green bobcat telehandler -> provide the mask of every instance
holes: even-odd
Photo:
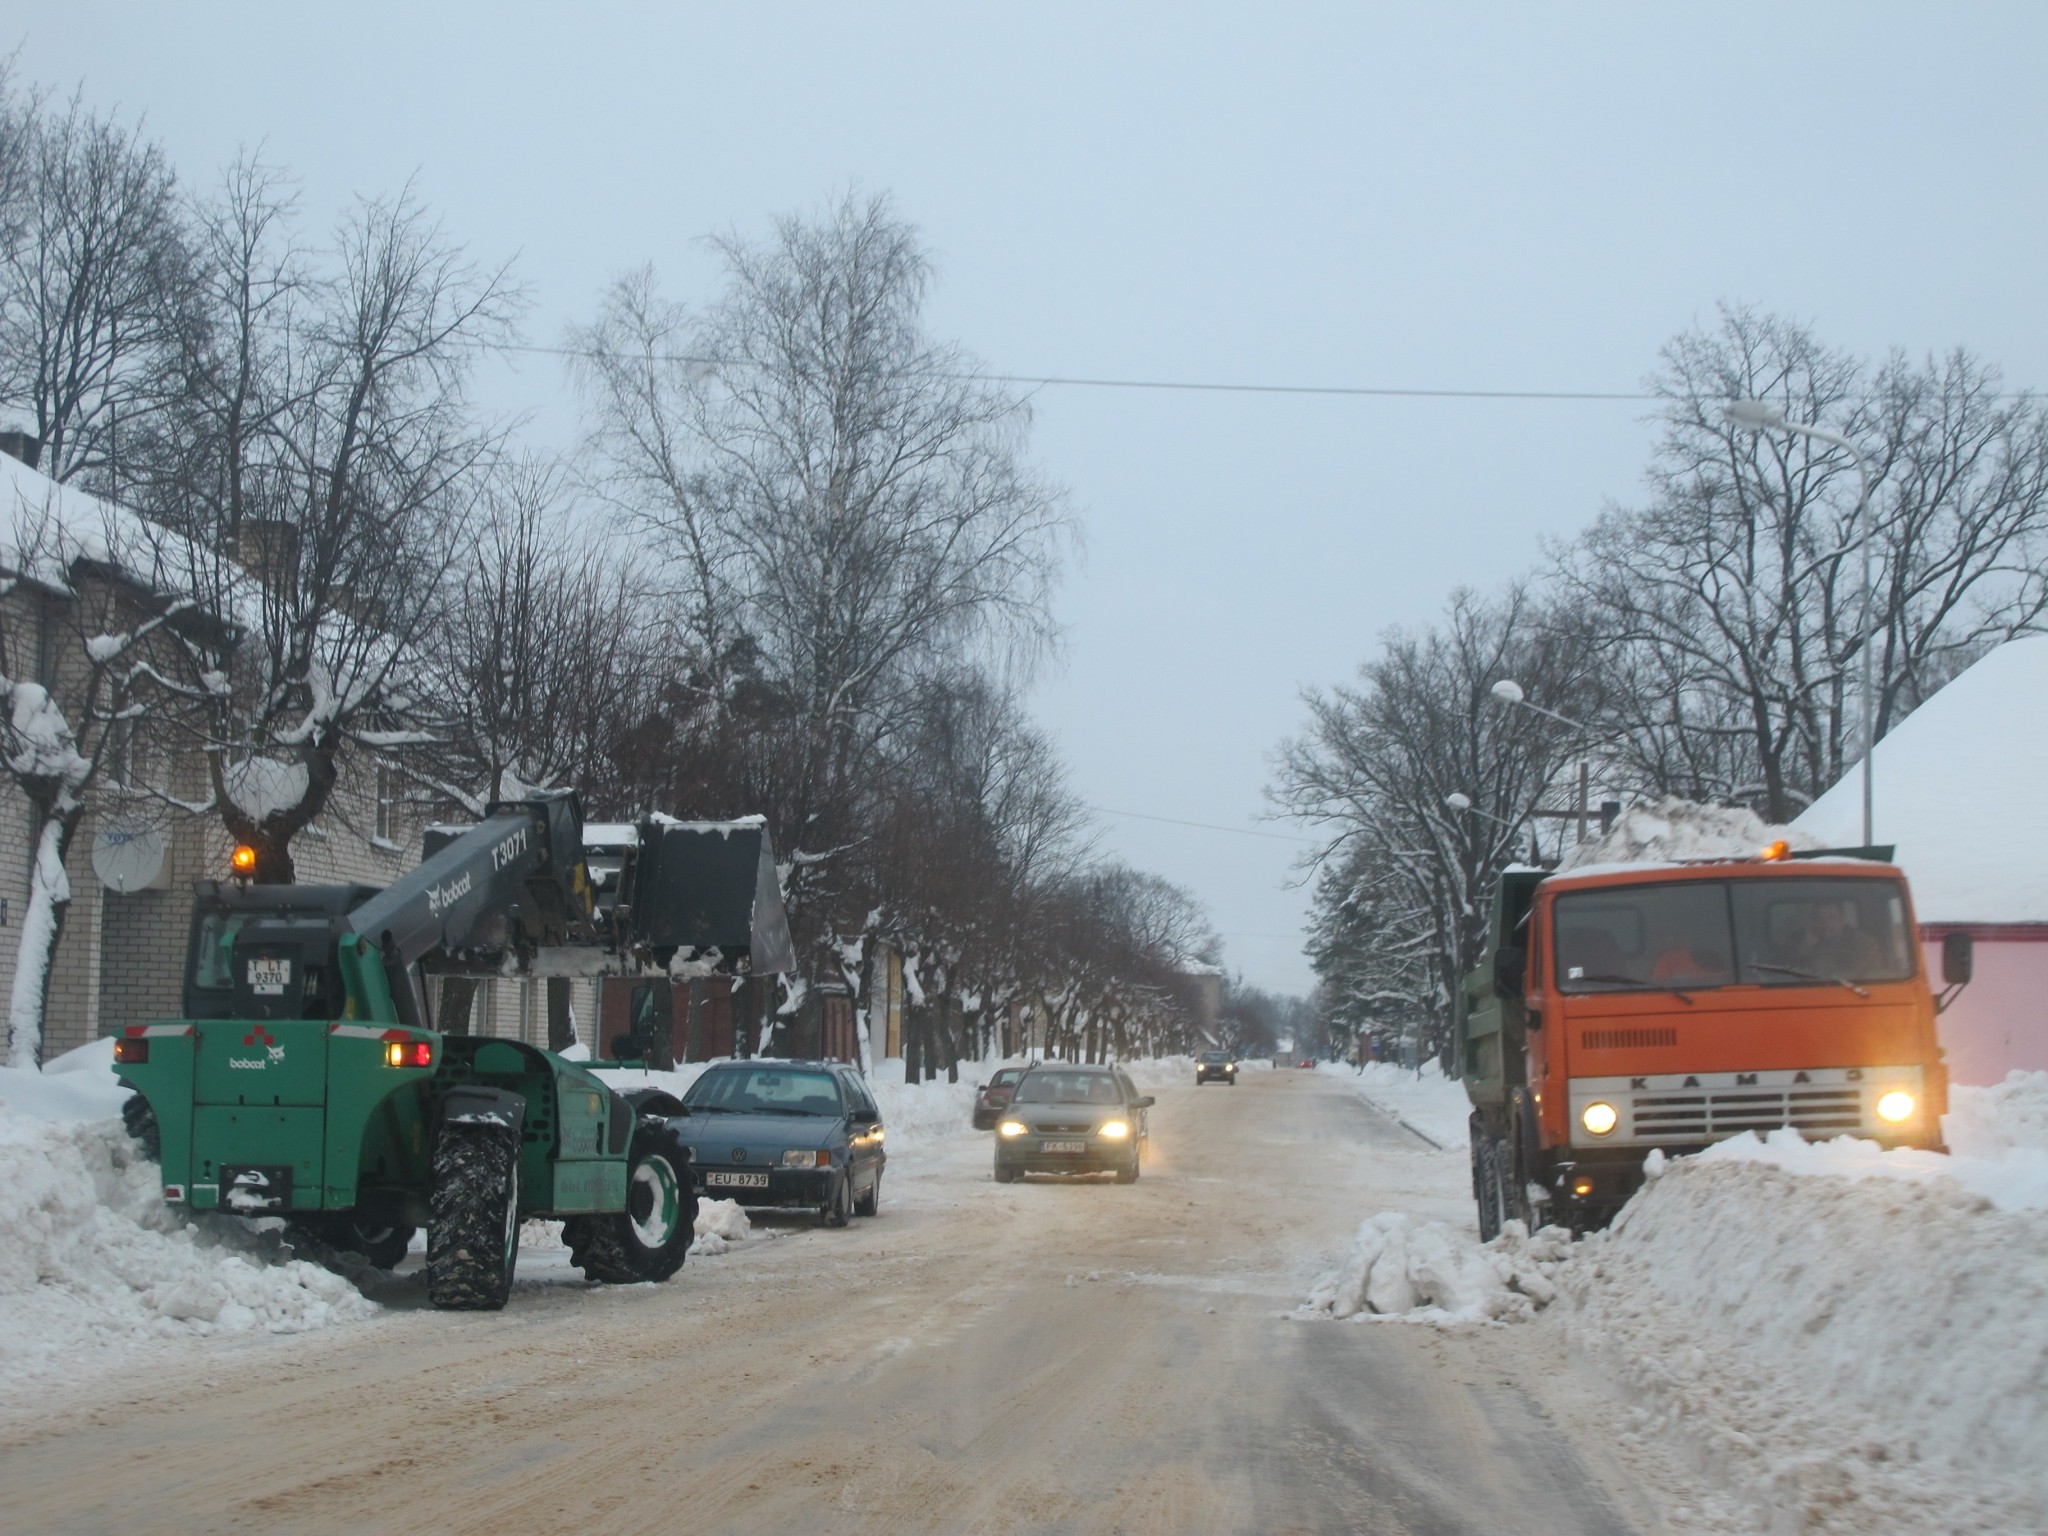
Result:
[[[658,1088],[621,1094],[581,1064],[519,1041],[443,1033],[429,1026],[421,962],[440,974],[504,975],[548,954],[571,957],[570,973],[594,974],[603,967],[654,969],[634,930],[633,871],[601,902],[584,859],[581,810],[571,794],[494,804],[477,826],[429,834],[426,860],[388,888],[199,882],[188,942],[182,1020],[128,1025],[116,1039],[114,1071],[133,1089],[127,1124],[160,1158],[165,1199],[199,1210],[285,1218],[300,1240],[394,1266],[418,1227],[427,1229],[426,1283],[431,1302],[442,1308],[500,1309],[510,1295],[522,1219],[560,1217],[573,1260],[593,1281],[665,1281],[682,1265],[697,1211],[686,1147],[667,1124],[681,1106]]]

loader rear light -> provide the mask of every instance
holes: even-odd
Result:
[[[385,1058],[388,1065],[394,1067],[427,1067],[432,1065],[433,1049],[431,1041],[403,1039],[387,1041],[385,1047]]]
[[[125,1038],[114,1041],[114,1059],[117,1064],[146,1064],[149,1060],[149,1042],[147,1038]]]

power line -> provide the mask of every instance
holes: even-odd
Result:
[[[1123,811],[1089,804],[1087,808],[1100,814],[1259,838],[1319,846],[1320,840],[1301,836],[1148,814]]]
[[[955,379],[1041,388],[1056,387],[1196,393],[1214,393],[1351,398],[1392,398],[1469,400],[1648,403],[1663,397],[1641,392],[1291,384],[1256,382],[1181,380],[1060,375],[1036,375],[971,371],[945,374]],[[597,350],[522,343],[478,343],[480,349],[593,361],[605,355]],[[635,352],[621,355],[630,359],[708,369],[730,366],[732,360],[696,355]]]

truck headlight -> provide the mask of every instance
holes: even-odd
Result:
[[[1618,1112],[1614,1106],[1603,1101],[1597,1101],[1586,1106],[1582,1113],[1582,1123],[1587,1131],[1596,1136],[1605,1136],[1613,1132],[1618,1123]]]
[[[1003,1120],[999,1126],[999,1132],[1003,1137],[1012,1138],[1026,1134],[1029,1128],[1022,1122],[1015,1120]]]
[[[1879,1118],[1890,1123],[1897,1124],[1912,1118],[1917,1107],[1914,1095],[1904,1090],[1891,1090],[1878,1097],[1875,1109]]]
[[[1098,1134],[1107,1139],[1118,1140],[1127,1138],[1130,1133],[1130,1126],[1126,1121],[1113,1119],[1102,1123],[1098,1128]]]

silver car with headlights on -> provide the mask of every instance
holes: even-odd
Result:
[[[1146,1113],[1155,1099],[1138,1093],[1127,1075],[1112,1066],[1035,1064],[1024,1072],[998,1125],[994,1156],[995,1181],[1012,1182],[1027,1173],[1072,1174],[1113,1173],[1118,1183],[1135,1182],[1139,1176],[1143,1147],[1147,1137]]]

